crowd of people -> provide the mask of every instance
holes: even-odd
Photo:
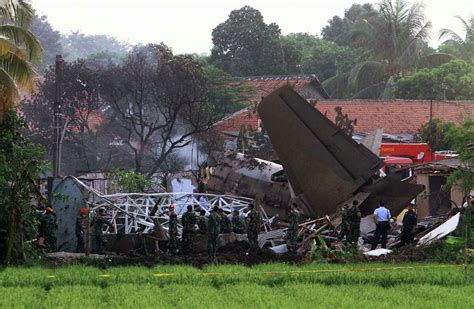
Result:
[[[202,208],[197,214],[192,205],[188,205],[186,212],[180,217],[182,229],[181,239],[178,239],[178,216],[175,211],[175,207],[172,203],[167,209],[169,218],[168,227],[168,253],[173,254],[189,254],[195,251],[196,234],[207,235],[207,253],[211,256],[215,256],[218,244],[219,234],[234,234],[245,235],[251,249],[258,248],[258,236],[262,229],[263,222],[259,211],[255,209],[254,204],[249,204],[247,211],[242,213],[234,209],[230,215],[226,214],[222,208],[215,206],[208,212]],[[353,201],[351,205],[345,204],[342,209],[342,221],[340,226],[339,241],[354,245],[358,243],[360,235],[361,214],[358,201]],[[57,251],[56,239],[57,219],[54,210],[48,207],[40,216],[39,239],[40,245],[50,251]],[[375,250],[380,242],[382,248],[387,248],[387,238],[392,217],[389,210],[385,207],[384,203],[380,203],[378,208],[373,212],[373,219],[376,226],[370,250]],[[298,252],[298,232],[302,217],[296,202],[290,204],[287,220],[286,244],[289,252]],[[98,254],[103,253],[106,241],[103,233],[106,226],[113,228],[113,224],[107,219],[105,209],[100,208],[90,220],[90,225],[93,229],[93,234],[95,247],[93,251]],[[403,217],[401,239],[400,245],[405,245],[413,242],[415,230],[417,223],[417,217],[413,205],[409,205]],[[85,237],[87,223],[89,216],[89,209],[83,206],[78,213],[75,228],[75,233],[77,241],[76,252],[85,252]],[[155,230],[159,224],[158,220],[155,224]],[[164,251],[159,249],[157,244],[157,250]]]
[[[344,205],[342,211],[342,216],[341,231],[339,235],[339,241],[345,239],[346,243],[355,244],[359,241],[360,235],[361,213],[358,206],[358,201],[356,200],[350,205]],[[391,227],[391,219],[397,219],[392,217],[390,210],[385,207],[385,203],[380,202],[373,214],[373,219],[376,226],[371,245],[371,250],[375,250],[380,242],[381,244],[381,248],[387,249],[387,243],[388,233]],[[417,223],[417,216],[412,204],[409,204],[402,220],[402,231],[400,239],[400,246],[406,245],[414,242],[415,230]]]
[[[258,245],[258,235],[261,229],[263,223],[260,213],[256,211],[253,204],[249,204],[246,218],[238,210],[234,210],[230,218],[219,206],[214,206],[207,216],[205,210],[201,209],[198,217],[191,204],[187,206],[187,211],[182,215],[181,220],[182,227],[181,246],[178,248],[178,217],[175,211],[174,205],[169,205],[169,223],[168,227],[169,251],[172,254],[189,254],[194,252],[196,234],[203,234],[207,235],[207,253],[212,256],[216,254],[218,238],[220,234],[228,233],[241,234],[246,234],[250,247],[255,249]]]

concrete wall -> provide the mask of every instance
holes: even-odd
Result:
[[[449,194],[447,192],[446,195],[450,195],[451,204],[449,206],[447,200],[440,206],[437,200],[441,199],[441,197],[437,196],[436,188],[429,187],[433,183],[432,178],[441,177],[448,177],[447,175],[433,174],[418,174],[416,180],[417,178],[417,184],[421,184],[425,186],[425,191],[420,194],[417,198],[417,209],[418,217],[421,218],[428,216],[442,215],[446,213],[451,209],[457,206],[461,206],[463,197],[462,193],[457,185],[453,186]]]

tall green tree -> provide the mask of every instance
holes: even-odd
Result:
[[[464,38],[459,34],[452,30],[448,29],[442,29],[439,36],[440,40],[444,40],[442,44],[439,49],[443,52],[451,53],[469,63],[474,64],[474,15],[468,21],[459,16],[455,17],[462,23],[465,33]]]
[[[38,185],[39,176],[45,171],[46,165],[42,158],[45,156],[45,150],[37,144],[33,143],[19,132],[24,128],[25,122],[19,118],[14,110],[10,109],[6,114],[5,120],[0,126],[0,262],[7,264],[23,260],[26,256],[27,240],[31,240],[37,235],[36,226],[37,226],[35,209],[30,205],[33,197],[40,203],[46,202],[39,192]]]
[[[233,10],[226,21],[218,25],[212,32],[212,36],[213,46],[210,59],[211,63],[231,74],[235,76],[245,76],[275,74],[280,74],[285,71],[284,57],[280,39],[281,31],[278,25],[274,23],[266,24],[263,20],[262,14],[257,10],[249,6],[245,6],[238,10]]]
[[[351,38],[350,33],[356,23],[361,19],[365,19],[370,18],[378,14],[378,11],[369,3],[363,4],[353,4],[349,9],[345,10],[343,18],[337,15],[328,21],[328,25],[324,27],[321,33],[323,39],[337,43],[339,45],[346,45],[353,46],[355,42]]]
[[[36,73],[32,63],[42,58],[42,48],[40,43],[32,33],[28,29],[31,24],[34,15],[34,11],[30,4],[21,0],[9,0],[0,2],[0,109],[0,123],[3,121],[6,111],[13,106],[18,98],[20,88],[27,91],[33,89]]]
[[[416,142],[423,142],[428,143],[433,151],[444,150],[451,150],[453,146],[452,141],[447,138],[448,133],[455,125],[449,122],[445,122],[439,119],[433,119],[420,127],[414,138]]]
[[[432,69],[425,68],[411,75],[403,77],[396,81],[394,97],[402,99],[425,99],[448,100],[470,100],[474,98],[474,65],[471,65],[459,59],[457,59]]]
[[[377,98],[390,96],[393,90],[395,78],[405,72],[412,70],[417,64],[430,50],[427,46],[428,32],[431,27],[431,23],[426,21],[421,3],[409,5],[405,0],[383,0],[378,6],[378,14],[370,14],[365,18],[359,18],[354,24],[350,31],[351,41],[357,46],[366,49],[369,60],[363,61],[355,65],[350,71],[327,80],[325,84],[329,90],[348,89],[352,98]],[[330,93],[337,97],[339,93]]]
[[[447,185],[450,187],[455,183],[459,184],[462,191],[466,196],[474,189],[474,138],[474,122],[472,118],[468,116],[459,127],[452,127],[447,134],[447,138],[452,144],[459,155],[458,157],[463,164],[462,164],[461,168],[452,173],[448,179]]]

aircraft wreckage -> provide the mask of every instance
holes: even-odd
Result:
[[[264,98],[258,106],[257,110],[276,153],[282,165],[271,162],[248,157],[241,154],[229,154],[220,158],[207,184],[207,189],[212,192],[223,192],[250,197],[261,197],[269,215],[278,214],[285,215],[289,202],[293,199],[299,200],[301,208],[305,215],[315,218],[336,214],[343,205],[357,199],[363,216],[372,213],[380,201],[384,201],[393,214],[398,213],[414,198],[424,190],[424,186],[400,181],[389,176],[381,177],[379,171],[385,162],[363,145],[356,142],[288,86],[284,86]]]

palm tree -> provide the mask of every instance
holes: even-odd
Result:
[[[389,96],[396,77],[405,72],[410,70],[427,54],[428,48],[426,41],[429,37],[430,22],[425,20],[422,4],[414,4],[410,6],[403,0],[383,0],[378,6],[378,12],[369,14],[358,19],[351,30],[351,38],[360,47],[367,51],[366,57],[371,60],[361,62],[354,66],[350,72],[328,79],[323,83],[329,90],[343,90],[355,98],[377,98]]]
[[[42,55],[42,48],[40,43],[28,29],[34,15],[34,11],[30,4],[20,0],[5,0],[0,2],[0,124],[3,120],[7,109],[13,107],[18,98],[20,89],[29,90],[33,88],[36,74],[32,63],[41,59]]]
[[[446,46],[451,46],[455,48],[454,52],[457,53],[459,57],[469,63],[474,63],[474,16],[471,16],[468,22],[459,16],[455,16],[462,24],[465,32],[466,32],[464,39],[458,34],[454,31],[449,29],[441,29],[439,35],[440,40],[444,39],[445,40],[441,43]]]

